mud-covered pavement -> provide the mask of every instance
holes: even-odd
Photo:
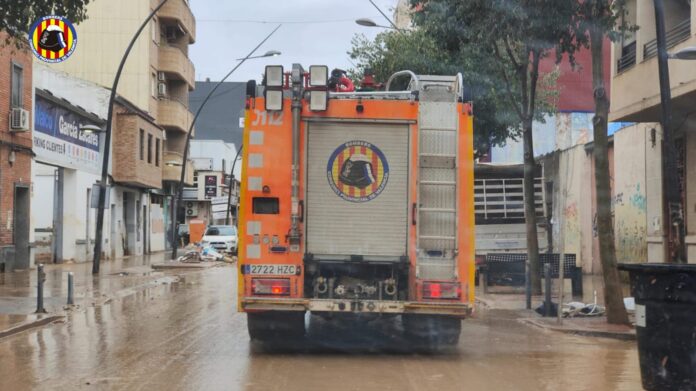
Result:
[[[635,343],[546,332],[520,324],[514,318],[514,312],[484,311],[464,322],[460,343],[455,351],[442,354],[426,354],[410,350],[395,322],[354,322],[337,325],[312,318],[309,337],[303,341],[295,341],[287,348],[274,350],[249,343],[245,315],[236,312],[236,274],[231,266],[182,275],[177,281],[148,287],[104,304],[79,309],[69,313],[66,321],[0,339],[0,390],[48,389],[181,390],[558,390],[641,390]]]

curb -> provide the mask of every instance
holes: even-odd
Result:
[[[522,319],[518,319],[519,322],[539,328],[552,331],[583,336],[606,338],[628,341],[632,341],[636,340],[636,336],[635,332],[620,332],[596,330],[584,329],[575,328],[575,329],[561,327],[549,325],[530,318],[526,318]]]
[[[0,339],[16,334],[20,333],[24,331],[43,326],[65,318],[65,316],[61,315],[54,315],[52,316],[48,316],[38,319],[18,324],[18,325],[5,330],[0,330]]]

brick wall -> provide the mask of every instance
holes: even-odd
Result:
[[[21,66],[23,70],[23,98],[22,105],[25,110],[32,111],[32,54],[27,51],[18,50],[12,45],[0,46],[0,246],[13,244],[13,224],[14,190],[16,183],[31,184],[31,163],[32,157],[31,153],[32,139],[31,131],[19,133],[10,133],[9,128],[11,77],[11,67],[13,63]],[[15,158],[14,164],[9,164],[9,157],[13,149]],[[6,38],[5,32],[0,32],[0,42],[4,42]]]
[[[135,113],[128,113],[124,110],[117,108],[117,114],[113,126],[114,131],[113,138],[113,176],[115,181],[150,188],[161,188],[162,180],[162,172],[164,149],[163,131]],[[144,129],[144,158],[140,160],[140,129]],[[148,163],[148,153],[147,149],[148,135],[152,135],[151,154],[151,162]],[[157,166],[156,147],[158,139],[160,146],[159,157],[159,166]]]

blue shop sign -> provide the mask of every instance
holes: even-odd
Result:
[[[94,125],[94,123],[81,116],[38,96],[36,95],[34,130],[43,133],[59,139],[94,151],[99,153],[99,134],[84,132],[79,129],[85,125]]]

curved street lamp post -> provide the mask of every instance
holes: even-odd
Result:
[[[99,274],[102,245],[105,203],[106,203],[106,192],[109,188],[107,184],[108,178],[108,168],[110,149],[114,101],[117,93],[117,89],[122,71],[129,54],[132,48],[139,37],[143,29],[148,25],[150,21],[168,0],[162,0],[157,7],[155,7],[141,25],[132,38],[125,52],[122,57],[113,82],[108,103],[108,110],[104,141],[104,150],[103,155],[101,179],[98,185],[99,192],[95,239],[93,258],[92,273]]]

